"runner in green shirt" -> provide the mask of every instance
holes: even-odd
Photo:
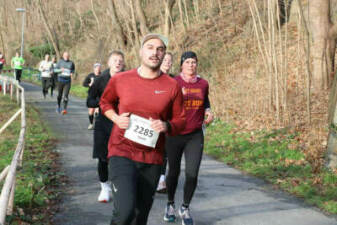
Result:
[[[19,54],[20,53],[16,52],[16,56],[12,58],[11,63],[11,67],[14,68],[16,79],[17,80],[20,82],[21,80],[21,76],[23,67],[22,66],[24,65],[25,61]]]

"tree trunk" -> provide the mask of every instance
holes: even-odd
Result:
[[[335,71],[335,55],[337,36],[337,24],[331,24],[329,31],[328,38],[327,49],[328,47],[328,69],[329,87],[331,86],[333,79]]]
[[[175,3],[175,0],[165,0],[165,16],[164,33],[166,37],[168,37],[170,32],[171,24],[171,15],[172,9]]]
[[[327,77],[332,68],[327,68],[327,60],[332,60],[325,57],[328,57],[327,50],[329,35],[329,30],[331,26],[330,13],[330,0],[312,0],[308,3],[309,5],[309,16],[313,41],[312,51],[313,61],[313,80],[314,91],[317,92],[325,87],[323,85],[323,80]]]
[[[135,39],[135,49],[139,49],[140,42],[139,35],[137,27],[137,23],[136,18],[133,2],[133,0],[129,0],[130,7],[131,11],[132,23],[132,27]]]
[[[181,23],[185,33],[186,33],[186,28],[184,20],[183,9],[181,8],[183,8],[182,4],[182,0],[178,0],[178,4],[180,19]]]
[[[316,89],[322,88],[323,77],[329,81],[331,80],[329,76],[333,74],[337,32],[337,26],[332,24],[330,14],[330,0],[310,0],[310,14],[309,18],[311,18],[312,28],[314,43],[313,49],[314,55],[313,53],[314,70],[313,81],[320,83],[315,87]],[[328,121],[330,129],[329,132],[328,143],[326,157],[328,167],[333,168],[337,168],[337,112],[336,108],[337,104],[337,77],[335,76],[333,80],[332,87],[330,91],[329,102],[329,110]]]
[[[136,6],[135,6],[138,19],[139,19],[140,25],[141,34],[144,36],[149,33],[149,29],[148,29],[146,17],[141,5],[141,0],[135,0]]]
[[[186,19],[188,29],[190,26],[190,22],[188,13],[187,8],[187,4],[186,0],[182,0],[184,1],[184,7]]]
[[[97,15],[95,9],[93,0],[91,0],[91,6],[93,14],[97,24],[97,32],[100,33],[101,33],[100,30],[101,26]]]
[[[281,26],[289,21],[290,14],[291,4],[293,0],[278,0],[279,13],[279,17],[280,23]]]
[[[59,49],[55,39],[53,35],[52,34],[51,30],[45,15],[42,6],[42,4],[41,0],[38,0],[38,5],[39,11],[41,16],[46,30],[49,38],[52,43],[54,49],[56,53],[57,58],[59,58],[61,57]]]
[[[5,58],[6,56],[6,49],[3,37],[3,32],[5,29],[5,27],[7,31],[7,28],[5,24],[4,17],[0,16],[0,35],[2,50],[2,54],[3,54]],[[5,4],[6,4],[4,0],[2,1],[0,1],[0,4],[4,6],[0,9],[1,14],[0,15],[4,15],[5,8]]]
[[[114,0],[108,0],[108,4],[110,11],[113,30],[117,39],[117,43],[118,43],[121,49],[125,49],[127,45],[127,41],[125,36],[124,35],[123,27],[122,26],[116,13],[116,9],[115,5]]]
[[[193,4],[195,16],[196,21],[200,21],[200,15],[199,4],[199,0],[193,0]]]

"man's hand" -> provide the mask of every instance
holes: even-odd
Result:
[[[126,112],[127,113],[123,113],[120,115],[116,115],[113,121],[114,121],[114,122],[119,128],[123,129],[127,129],[129,126],[130,119],[129,117],[130,113]]]
[[[206,110],[205,113],[205,118],[204,122],[206,125],[212,122],[214,118],[212,112],[210,110]]]
[[[94,78],[91,78],[89,85],[90,88],[92,86],[94,82]]]
[[[151,124],[151,128],[155,130],[157,132],[166,132],[168,128],[167,125],[167,123],[163,121],[159,120],[155,120],[151,118],[150,119],[151,123],[152,122]]]

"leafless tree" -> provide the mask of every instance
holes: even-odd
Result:
[[[41,17],[45,27],[45,29],[52,44],[55,51],[57,57],[60,58],[60,51],[57,44],[55,39],[51,31],[50,26],[48,23],[47,19],[44,12],[41,0],[38,0],[37,3]]]
[[[107,0],[111,17],[111,21],[114,33],[116,34],[116,37],[120,47],[123,49],[125,49],[127,45],[126,37],[125,37],[124,33],[123,28],[119,19],[116,13],[116,9],[114,0]]]
[[[140,23],[140,27],[141,33],[143,36],[149,33],[149,29],[147,25],[147,20],[141,4],[141,0],[135,0],[135,10]]]
[[[170,30],[170,29],[173,24],[171,24],[171,17],[172,9],[176,1],[174,0],[166,0],[164,1],[165,5],[165,15],[164,32],[165,36],[169,36]]]

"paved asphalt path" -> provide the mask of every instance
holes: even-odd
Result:
[[[201,168],[198,187],[191,205],[191,211],[196,225],[337,225],[336,217],[325,215],[316,208],[306,205],[303,201],[282,192],[273,189],[270,185],[259,179],[244,174],[204,155]],[[30,84],[24,84],[28,103],[34,104],[41,112],[41,117],[48,122],[60,140],[56,150],[60,152],[63,167],[71,182],[68,187],[61,206],[62,210],[55,215],[55,225],[108,225],[112,208],[110,204],[97,203],[97,199],[100,188],[96,172],[96,161],[92,159],[93,132],[87,130],[88,123],[87,110],[84,100],[73,97],[70,98],[67,115],[63,116],[56,113],[56,96],[45,99],[42,98],[41,88]],[[156,194],[154,204],[150,214],[148,225],[155,225],[166,224],[162,219],[167,197],[162,194]],[[178,186],[176,204],[180,206],[182,199],[182,178]],[[181,224],[180,218],[175,224]]]

